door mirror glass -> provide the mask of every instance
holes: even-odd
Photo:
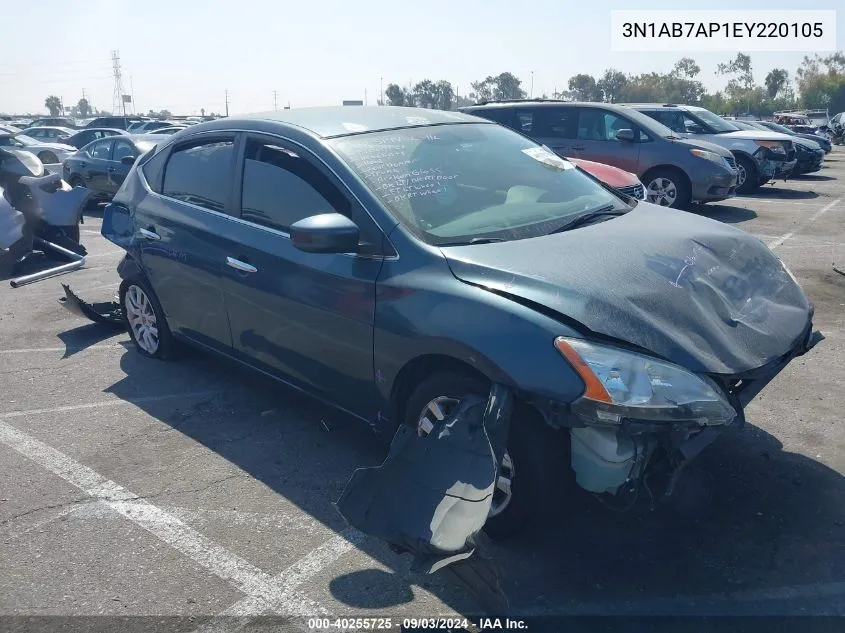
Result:
[[[705,133],[704,129],[700,126],[696,124],[687,122],[685,125],[685,129],[686,133],[695,134],[703,134]]]
[[[615,136],[619,140],[625,142],[633,142],[636,138],[633,130],[625,128],[618,130]]]
[[[359,229],[357,225],[344,215],[336,213],[327,213],[311,216],[300,220],[290,225],[290,236],[294,246],[298,249],[306,252],[319,253],[353,253],[358,251]]]
[[[137,156],[127,155],[128,156],[123,156],[120,161],[122,164],[127,165],[133,165],[136,161],[138,157]]]

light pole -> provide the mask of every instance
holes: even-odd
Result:
[[[530,98],[533,98],[533,92],[534,76],[534,72],[532,69],[531,74],[531,81],[530,94]]]
[[[380,98],[379,96],[380,101],[379,105],[384,105],[384,101],[383,82],[383,77],[380,77]]]

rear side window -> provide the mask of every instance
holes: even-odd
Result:
[[[343,196],[315,166],[294,152],[280,146],[252,139],[247,142],[244,162],[241,219],[286,232],[292,223],[313,215],[335,212],[349,214],[349,203]]]
[[[578,109],[567,107],[539,107],[534,110],[530,133],[531,136],[539,138],[557,138],[574,139],[576,133],[578,113]],[[530,131],[524,130],[527,134]]]
[[[215,211],[227,212],[232,181],[234,141],[230,140],[217,140],[177,148],[172,152],[166,166],[161,194]]]

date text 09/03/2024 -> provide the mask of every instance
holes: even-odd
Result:
[[[430,631],[454,632],[475,630],[480,631],[519,630],[526,631],[529,627],[523,619],[484,617],[471,620],[467,618],[459,617],[448,618],[440,617],[418,617],[397,619],[389,618],[353,618],[309,618],[307,624],[310,631],[353,631],[378,630],[393,631],[398,625],[398,630],[403,632]]]

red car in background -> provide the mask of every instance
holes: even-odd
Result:
[[[629,196],[639,199],[645,199],[645,188],[636,175],[616,167],[605,164],[592,161],[568,157],[565,158],[567,160],[607,185],[616,189]]]

